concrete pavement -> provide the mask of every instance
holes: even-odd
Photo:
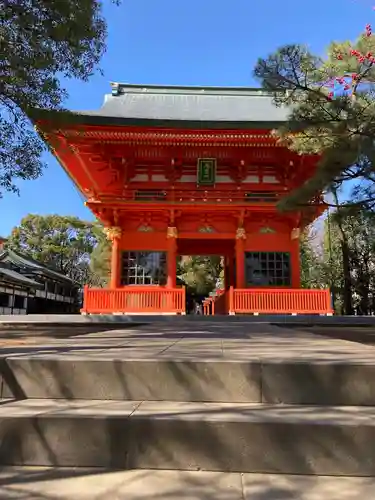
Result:
[[[182,321],[110,327],[103,325],[96,331],[72,327],[65,337],[57,334],[53,326],[43,327],[43,335],[34,335],[31,327],[18,338],[14,328],[0,336],[1,361],[0,442],[0,463],[4,465],[40,465],[134,469],[130,472],[83,474],[83,468],[71,479],[53,478],[44,472],[29,479],[28,469],[20,469],[19,476],[0,481],[9,497],[0,490],[0,498],[94,498],[132,498],[243,500],[305,500],[374,498],[375,454],[375,347],[319,336],[297,328],[278,327],[267,323],[227,322],[224,317],[222,322]],[[316,477],[291,476],[287,474],[312,474]],[[338,478],[321,478],[321,474],[333,474]],[[41,489],[23,491],[25,485]],[[222,471],[206,474],[197,470]]]
[[[321,477],[256,474],[172,471],[135,470],[122,472],[107,472],[98,470],[31,468],[9,468],[0,470],[0,499],[5,500],[147,500],[266,500],[371,500],[375,497],[375,478]]]
[[[156,323],[143,325],[129,325],[108,328],[105,324],[97,331],[87,330],[82,332],[80,328],[72,327],[57,335],[53,326],[45,327],[42,332],[34,333],[32,329],[19,332],[4,327],[0,329],[0,355],[5,355],[26,353],[36,355],[75,356],[106,357],[114,359],[120,358],[165,359],[169,358],[188,359],[250,360],[265,359],[277,361],[298,360],[327,362],[370,363],[375,363],[375,348],[338,339],[327,338],[302,329],[281,327],[266,323],[226,322],[219,323],[201,322]]]

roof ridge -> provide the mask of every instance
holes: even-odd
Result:
[[[133,88],[154,88],[167,89],[171,88],[182,89],[210,89],[219,90],[223,89],[234,90],[266,90],[261,87],[255,87],[239,85],[188,85],[166,84],[165,85],[159,84],[138,84],[123,82],[117,82],[111,81],[110,84],[113,85],[126,87]]]
[[[147,84],[135,84],[116,82],[110,82],[112,90],[112,95],[119,95],[131,91],[139,93],[156,92],[154,93],[180,94],[207,94],[209,95],[226,94],[238,95],[249,94],[270,96],[274,94],[270,91],[260,87],[232,86],[215,86],[185,85],[169,85]]]

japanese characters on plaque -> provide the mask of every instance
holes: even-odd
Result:
[[[202,158],[198,159],[197,172],[197,182],[198,186],[214,186],[215,184],[216,178],[217,160],[213,158]]]

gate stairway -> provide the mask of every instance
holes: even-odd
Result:
[[[375,498],[375,347],[316,336],[306,332],[257,323],[226,323],[224,317],[222,322],[169,322],[116,330],[74,335],[67,339],[55,338],[39,339],[35,336],[29,343],[4,348],[1,364],[0,441],[0,465],[9,467],[42,466],[65,468],[98,468],[116,470],[192,471],[240,474],[241,497],[222,496],[226,499],[248,498],[243,493],[244,479],[276,477],[281,492],[280,481],[303,481],[293,475],[304,475],[308,485],[296,496],[256,496],[256,487],[250,499],[297,498],[309,500],[313,481],[325,482],[318,476],[332,476],[328,494],[318,498],[343,498]],[[344,496],[343,483],[343,475],[356,489],[353,497]],[[332,483],[341,485],[335,494]]]

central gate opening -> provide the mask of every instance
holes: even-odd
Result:
[[[186,310],[187,314],[202,314],[204,301],[210,297],[215,296],[218,292],[226,289],[234,283],[234,262],[235,248],[233,240],[209,238],[195,239],[185,239],[183,238],[178,241],[177,249],[179,258],[177,269],[178,277],[178,281],[186,287]]]

